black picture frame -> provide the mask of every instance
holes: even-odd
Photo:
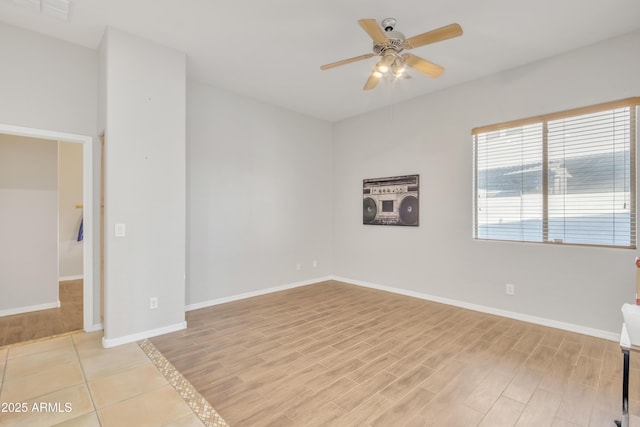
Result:
[[[371,225],[411,226],[415,227],[419,226],[419,174],[388,177],[363,179],[363,225]]]

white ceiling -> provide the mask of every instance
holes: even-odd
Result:
[[[70,21],[59,20],[16,5],[10,0],[0,0],[0,21],[91,48],[96,48],[107,25],[159,43],[186,53],[190,78],[322,119],[335,121],[504,70],[640,29],[640,0],[442,0],[420,1],[398,0],[170,0],[73,0]],[[379,21],[387,16],[398,19],[396,29],[409,37],[455,22],[463,26],[464,36],[411,50],[415,54],[445,67],[445,73],[436,80],[412,71],[413,78],[393,85],[381,83],[375,90],[365,92],[361,88],[377,59],[373,58],[325,71],[319,69],[320,65],[371,52],[371,40],[356,22],[362,18],[373,18]]]

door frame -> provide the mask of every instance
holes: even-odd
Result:
[[[0,123],[0,133],[28,137],[76,143],[81,143],[83,147],[83,272],[83,328],[85,332],[89,332],[102,329],[101,323],[94,324],[94,248],[94,217],[93,213],[94,201],[93,156],[93,137],[84,135],[67,133],[48,130],[16,126]]]

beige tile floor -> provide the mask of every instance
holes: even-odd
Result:
[[[133,343],[109,349],[101,348],[102,332],[88,334],[77,333],[34,342],[0,348],[0,427],[11,426],[45,426],[120,427],[167,426],[175,427],[204,426],[202,422],[176,390],[159,371],[137,343]]]

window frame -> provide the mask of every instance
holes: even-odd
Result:
[[[473,145],[473,239],[479,241],[491,241],[547,244],[558,245],[583,246],[605,248],[628,249],[636,249],[637,245],[636,177],[638,132],[640,103],[640,97],[632,97],[619,100],[546,114],[473,128],[471,132]],[[529,240],[486,238],[478,237],[478,157],[476,135],[535,124],[542,124],[543,128],[542,145],[541,149],[542,155],[542,167],[544,172],[548,167],[548,138],[547,129],[549,121],[562,119],[626,107],[630,107],[630,132],[629,139],[630,172],[629,176],[630,208],[630,245],[619,245],[588,243],[579,243],[548,241],[545,231],[545,225],[548,221],[548,198],[549,194],[548,181],[548,170],[542,174],[543,222],[543,237],[542,241]]]

